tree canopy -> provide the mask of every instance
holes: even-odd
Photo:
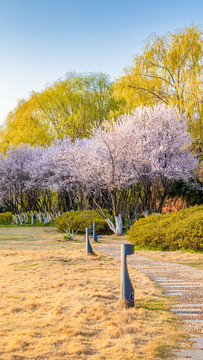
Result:
[[[179,30],[173,33],[169,33],[164,36],[151,35],[147,41],[141,55],[137,55],[133,60],[131,66],[124,69],[124,75],[117,79],[114,85],[114,94],[117,99],[122,97],[126,100],[125,112],[134,111],[137,106],[142,105],[151,105],[159,102],[167,104],[175,105],[182,114],[186,112],[187,118],[188,130],[192,132],[193,137],[198,138],[203,137],[203,92],[203,81],[202,77],[203,63],[203,43],[202,32],[198,27],[194,26]]]
[[[100,125],[104,118],[108,118],[111,112],[115,111],[118,107],[117,103],[112,96],[112,84],[108,75],[101,73],[87,73],[83,74],[69,73],[63,78],[48,86],[41,92],[32,92],[28,100],[20,100],[15,109],[8,115],[5,128],[1,133],[1,148],[5,151],[8,146],[16,146],[22,143],[28,143],[32,145],[42,145],[49,144],[56,139],[62,139],[67,136],[71,136],[72,139],[79,138],[88,137],[91,126],[98,122]]]
[[[40,95],[33,92],[28,100],[19,100],[18,104],[14,110],[10,112],[7,118],[5,126],[2,130],[0,136],[0,140],[1,150],[5,151],[9,146],[17,146],[22,143],[27,144],[29,143],[32,146],[40,144],[40,145],[44,145],[52,140],[50,136],[49,131],[45,123],[42,123],[38,115],[39,109],[39,99]]]

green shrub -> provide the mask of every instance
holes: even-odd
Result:
[[[186,201],[187,205],[187,206],[202,205],[202,197],[203,193],[201,189],[196,189],[198,188],[193,187],[194,182],[192,180],[188,183],[184,183],[184,181],[180,180],[174,180],[167,190],[167,194],[169,199],[171,198],[180,197]]]
[[[105,219],[95,211],[91,210],[85,210],[81,211],[73,211],[67,212],[58,217],[57,222],[56,220],[56,225],[59,230],[68,229],[75,231],[74,232],[78,230],[78,228],[80,228],[79,232],[84,233],[86,227],[93,227],[93,222],[97,222],[98,226],[97,224],[96,230],[98,234],[111,234],[112,232],[109,227]],[[111,216],[107,210],[104,210],[106,216],[112,220]]]
[[[0,213],[0,225],[8,225],[12,224],[13,220],[14,222],[13,217],[11,212],[6,212],[8,213]]]
[[[188,250],[203,251],[203,205],[192,207],[175,212],[162,215],[150,215],[144,219],[140,219],[132,226],[128,232],[128,238],[135,245],[151,249],[154,248],[158,248],[162,250],[174,250],[183,249]]]

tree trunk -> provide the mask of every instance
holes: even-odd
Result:
[[[145,216],[146,218],[149,214],[149,210],[147,210],[143,211],[144,218]]]
[[[40,223],[42,222],[41,213],[42,212],[38,212],[37,215],[38,215],[38,219]]]
[[[120,213],[119,212],[119,206],[120,194],[115,191],[112,194],[112,201],[114,213],[115,222],[116,226],[116,233],[117,235],[121,235],[122,233],[122,217]]]
[[[46,219],[47,223],[50,223],[50,219],[49,212],[47,212],[46,215]]]
[[[18,218],[20,222],[20,225],[23,225],[23,219],[21,215],[22,214],[17,214]]]
[[[47,221],[45,213],[42,213],[45,226],[47,223]]]
[[[14,214],[13,213],[13,218],[15,222],[16,225],[18,225],[18,220],[16,215]]]
[[[30,213],[31,217],[31,223],[33,226],[34,222],[34,211],[33,211]]]
[[[95,199],[94,201],[95,203],[98,208],[100,209],[101,213],[99,213],[107,222],[109,227],[114,233],[115,235],[116,233],[116,228],[113,223],[105,214],[103,210],[100,206],[96,201]],[[97,210],[94,211],[98,212]]]
[[[118,216],[115,216],[116,230],[116,234],[121,235],[122,233],[123,224],[122,221],[122,217],[120,213]]]

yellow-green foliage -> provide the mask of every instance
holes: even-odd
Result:
[[[107,234],[111,233],[111,231],[105,219],[95,211],[91,210],[86,210],[82,211],[73,211],[67,212],[61,215],[57,220],[56,225],[59,230],[68,229],[75,231],[74,232],[78,230],[79,227],[79,232],[84,233],[86,227],[91,227],[93,226],[93,222],[97,222],[98,225],[97,225],[96,229],[97,233],[103,234]],[[105,215],[112,220],[110,215],[108,211],[106,209],[105,211]]]
[[[1,151],[6,152],[8,146],[17,146],[21,144],[29,144],[32,146],[41,145],[43,146],[48,145],[55,139],[62,139],[68,135],[73,139],[78,138],[89,137],[91,126],[97,123],[102,123],[104,118],[108,118],[111,112],[111,116],[119,111],[117,103],[112,96],[112,85],[108,75],[99,72],[97,73],[88,73],[84,74],[68,73],[64,79],[61,79],[48,86],[40,92],[32,92],[30,96],[27,100],[22,99],[7,117],[4,129],[0,129],[0,145]]]
[[[160,102],[167,103],[176,106],[180,112],[186,114],[187,118],[188,129],[195,138],[201,139],[203,135],[202,117],[203,109],[201,98],[202,98],[202,80],[201,75],[203,67],[202,59],[203,49],[203,43],[202,30],[195,26],[179,29],[173,33],[169,33],[164,36],[151,35],[147,41],[142,53],[134,58],[131,65],[124,69],[124,75],[117,79],[114,85],[114,96],[118,99],[123,97],[125,101],[124,112],[134,111],[137,106],[144,105],[151,105]]]
[[[134,244],[141,247],[153,248],[157,247],[163,250],[174,250],[183,249],[199,251],[203,251],[203,205],[199,206],[196,206],[176,212],[170,213],[163,215],[150,215],[146,218],[138,220],[130,229],[128,233],[129,240]]]
[[[8,213],[0,213],[0,225],[10,225],[13,221],[13,217],[11,212],[6,212]]]

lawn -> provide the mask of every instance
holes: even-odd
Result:
[[[169,300],[154,283],[136,269],[129,269],[130,275],[135,288],[135,308],[126,308],[120,300],[120,262],[102,254],[95,250],[95,255],[86,255],[85,248],[85,240],[83,236],[79,236],[73,241],[63,241],[63,234],[57,232],[54,227],[18,227],[0,228],[0,261],[1,265],[0,280],[0,360],[40,360],[44,359],[53,360],[65,359],[112,360],[126,360],[141,359],[150,360],[172,358],[175,349],[180,349],[186,340],[186,336],[181,330],[181,324],[177,317],[168,311],[170,304]],[[109,237],[102,237],[99,242],[109,241]]]

